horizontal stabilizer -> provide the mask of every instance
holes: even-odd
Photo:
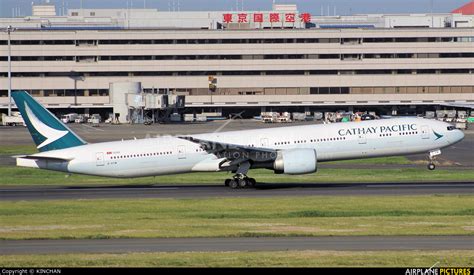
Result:
[[[60,161],[70,161],[74,159],[73,157],[69,158],[58,157],[48,156],[27,155],[26,155],[20,155],[16,156],[11,156],[14,158],[18,158],[34,160],[43,160]]]

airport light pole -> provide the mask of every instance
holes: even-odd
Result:
[[[6,30],[6,31],[8,35],[8,83],[9,81],[8,88],[8,116],[11,116],[12,103],[11,96],[11,82],[12,84],[11,75],[11,32],[15,31],[15,29],[10,25],[9,25]]]

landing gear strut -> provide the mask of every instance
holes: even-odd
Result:
[[[225,186],[227,186],[233,189],[243,188],[254,187],[257,181],[253,178],[251,178],[246,175],[248,171],[250,168],[250,163],[247,161],[240,164],[236,173],[232,178],[233,179],[226,179],[225,182]]]
[[[441,154],[441,152],[438,148],[438,150],[430,151],[429,154],[429,162],[427,166],[428,169],[432,171],[433,170],[435,170],[436,166],[434,162],[436,157],[436,156]]]

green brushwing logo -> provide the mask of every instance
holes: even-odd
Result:
[[[442,135],[438,133],[433,130],[434,135],[435,133],[436,139],[434,140],[437,140],[443,137],[445,135]]]
[[[68,131],[57,130],[57,129],[50,127],[37,118],[25,100],[25,110],[29,120],[32,125],[37,132],[43,136],[46,140],[45,140],[40,144],[36,147],[39,149],[54,142],[69,133]]]
[[[62,123],[51,113],[25,91],[12,91],[12,96],[27,125],[29,131],[39,151],[43,152],[52,150],[63,149],[86,144],[85,142]]]

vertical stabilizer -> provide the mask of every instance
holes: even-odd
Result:
[[[20,112],[37,147],[40,152],[69,148],[86,144],[87,143],[74,133],[70,129],[26,92],[24,91],[17,91],[12,93],[12,96]]]

